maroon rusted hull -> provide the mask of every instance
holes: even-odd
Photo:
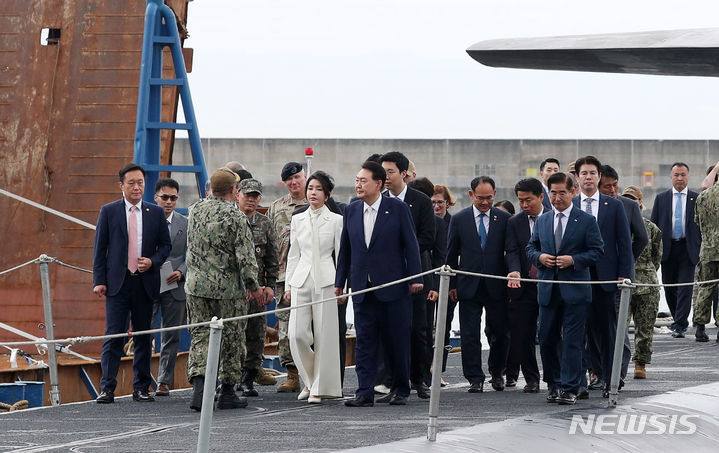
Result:
[[[117,170],[132,160],[139,74],[143,33],[145,1],[81,0],[1,0],[0,5],[0,188],[94,224],[101,205],[118,198]],[[92,269],[94,231],[4,196],[0,194],[0,271],[30,260],[44,253],[81,268]],[[92,275],[51,264],[50,270],[56,337],[104,334],[104,300],[92,295]],[[46,336],[39,324],[44,321],[39,265],[32,265],[0,277],[0,320],[37,336]],[[176,114],[177,91],[169,88],[163,91],[163,121],[173,122]],[[58,45],[40,45],[42,28],[61,29]],[[170,163],[173,137],[171,131],[164,131],[161,162]],[[167,0],[183,23],[187,16],[187,0]],[[102,345],[96,342],[74,347],[80,352],[97,353]],[[165,65],[166,77],[173,74],[171,60],[166,52]],[[0,340],[19,340],[16,336],[0,330]],[[188,72],[191,67],[191,51],[185,50]]]

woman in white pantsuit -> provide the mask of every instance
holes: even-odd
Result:
[[[334,187],[331,176],[318,170],[309,177],[306,184],[306,195],[310,208],[293,216],[291,221],[290,246],[286,271],[285,298],[289,298],[292,306],[298,306],[334,296],[335,259],[338,254],[342,227],[342,217],[330,211],[325,203]],[[299,399],[307,398],[309,403],[321,403],[322,398],[342,397],[342,389],[340,380],[339,347],[338,339],[339,331],[337,302],[331,301],[290,312],[289,329],[288,334],[292,356],[301,378],[305,384],[305,388],[300,394]]]

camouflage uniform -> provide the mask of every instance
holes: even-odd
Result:
[[[258,276],[258,282],[260,286],[266,286],[274,289],[276,283],[279,267],[277,249],[277,239],[274,228],[268,217],[256,211],[248,220],[252,231],[256,261],[259,269]],[[263,359],[265,336],[266,316],[248,318],[245,331],[246,341],[246,356],[243,360],[243,367],[251,369],[259,369]],[[252,300],[249,304],[249,314],[265,312],[265,306]]]
[[[295,210],[308,204],[306,198],[298,199],[293,199],[290,193],[274,201],[270,207],[267,214],[273,225],[278,238],[279,262],[278,281],[276,282],[275,295],[277,302],[277,308],[283,308],[291,306],[283,300],[285,283],[284,282],[288,255],[290,244],[290,226],[292,214]],[[282,366],[285,367],[288,365],[294,366],[289,345],[287,334],[289,322],[289,312],[283,312],[277,314],[279,322],[279,335],[278,352]]]
[[[719,279],[719,185],[715,184],[697,197],[695,209],[694,221],[699,226],[702,236],[702,243],[700,248],[698,277],[699,281]],[[695,324],[707,325],[711,320],[712,294],[718,283],[700,285],[695,301],[693,320]],[[719,308],[715,316],[715,324],[719,326],[717,318],[719,314]]]
[[[658,310],[660,296],[659,287],[638,287],[633,290],[629,311],[629,319],[634,316],[635,334],[635,349],[633,361],[639,364],[650,364],[653,350],[652,343],[655,323]],[[662,237],[660,229],[648,219],[643,218],[649,239],[648,244],[637,259],[635,265],[636,282],[658,284],[657,271],[661,265],[662,247]]]
[[[214,316],[226,318],[247,314],[246,290],[256,291],[258,287],[257,277],[258,271],[252,240],[252,234],[247,222],[247,217],[234,207],[232,202],[211,196],[196,203],[189,212],[188,224],[187,273],[185,285],[187,296],[187,311],[189,323],[208,321]],[[237,321],[223,324],[219,379],[224,384],[237,384],[241,377],[241,357],[244,346],[244,327]],[[209,326],[190,328],[191,342],[187,368],[188,381],[197,376],[204,376],[206,367]]]

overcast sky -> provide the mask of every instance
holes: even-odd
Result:
[[[189,4],[188,28],[191,36],[184,45],[194,48],[194,68],[189,80],[202,137],[323,138],[570,138],[719,139],[719,79],[580,73],[487,68],[474,61],[464,51],[472,44],[486,39],[711,27],[719,26],[719,1],[655,1],[373,0],[197,0]]]

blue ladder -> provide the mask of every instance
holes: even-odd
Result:
[[[146,171],[146,188],[143,200],[153,202],[154,188],[161,172],[182,172],[195,174],[198,187],[198,195],[205,197],[205,183],[208,177],[193,105],[175,16],[172,10],[161,0],[147,0],[144,30],[134,148],[133,162],[142,166]],[[193,165],[160,165],[161,129],[188,130]],[[186,123],[174,123],[162,122],[162,86],[178,86]],[[163,78],[162,53],[165,46],[170,48],[176,78],[169,79]]]

